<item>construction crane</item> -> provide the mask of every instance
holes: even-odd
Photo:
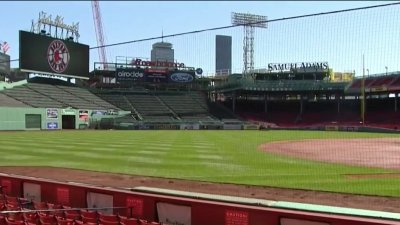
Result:
[[[106,51],[104,45],[105,45],[104,40],[103,26],[99,2],[98,0],[93,0],[91,1],[92,5],[92,9],[93,17],[95,28],[96,33],[97,45],[100,46],[98,49],[100,63],[103,65],[103,69],[107,69],[108,67],[107,62]]]

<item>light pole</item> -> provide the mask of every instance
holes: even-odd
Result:
[[[367,73],[368,78],[369,76],[369,69],[366,69]]]
[[[386,72],[386,76],[388,73],[388,68],[389,67],[385,66]]]

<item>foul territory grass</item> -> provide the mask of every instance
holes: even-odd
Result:
[[[345,165],[304,160],[267,153],[259,150],[258,146],[263,143],[274,141],[308,139],[397,137],[399,135],[341,132],[281,131],[62,131],[46,132],[35,131],[31,132],[0,132],[0,166],[46,166],[72,168],[106,172],[182,179],[229,183],[328,191],[374,195],[393,196],[400,196],[400,178],[352,179],[345,176],[347,174],[387,173],[393,173],[399,171]]]

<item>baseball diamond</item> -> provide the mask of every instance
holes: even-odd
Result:
[[[394,225],[400,222],[400,105],[399,31],[400,2],[294,16],[283,15],[278,19],[268,16],[231,12],[231,25],[199,30],[192,25],[191,15],[214,24],[220,20],[210,3],[206,14],[200,7],[184,8],[175,7],[178,3],[158,3],[152,9],[152,14],[135,3],[107,3],[119,9],[110,16],[121,20],[112,24],[112,43],[105,43],[99,1],[91,1],[95,35],[89,33],[87,18],[80,22],[85,32],[79,33],[79,23],[67,24],[62,16],[40,11],[38,19],[31,22],[31,30],[13,30],[18,35],[17,48],[19,59],[0,51],[0,225],[308,225]],[[198,30],[165,35],[143,38],[148,30],[156,31],[162,22],[174,24],[173,32],[187,25]],[[58,8],[72,11],[77,18],[85,18],[83,2],[73,2]],[[151,14],[153,20],[159,19],[156,26],[146,19]],[[260,3],[246,2],[240,9],[255,5]],[[284,3],[283,11],[294,3]],[[227,9],[236,4],[224,5]]]

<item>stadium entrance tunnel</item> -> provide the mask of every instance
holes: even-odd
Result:
[[[75,129],[75,115],[62,115],[62,129]]]

